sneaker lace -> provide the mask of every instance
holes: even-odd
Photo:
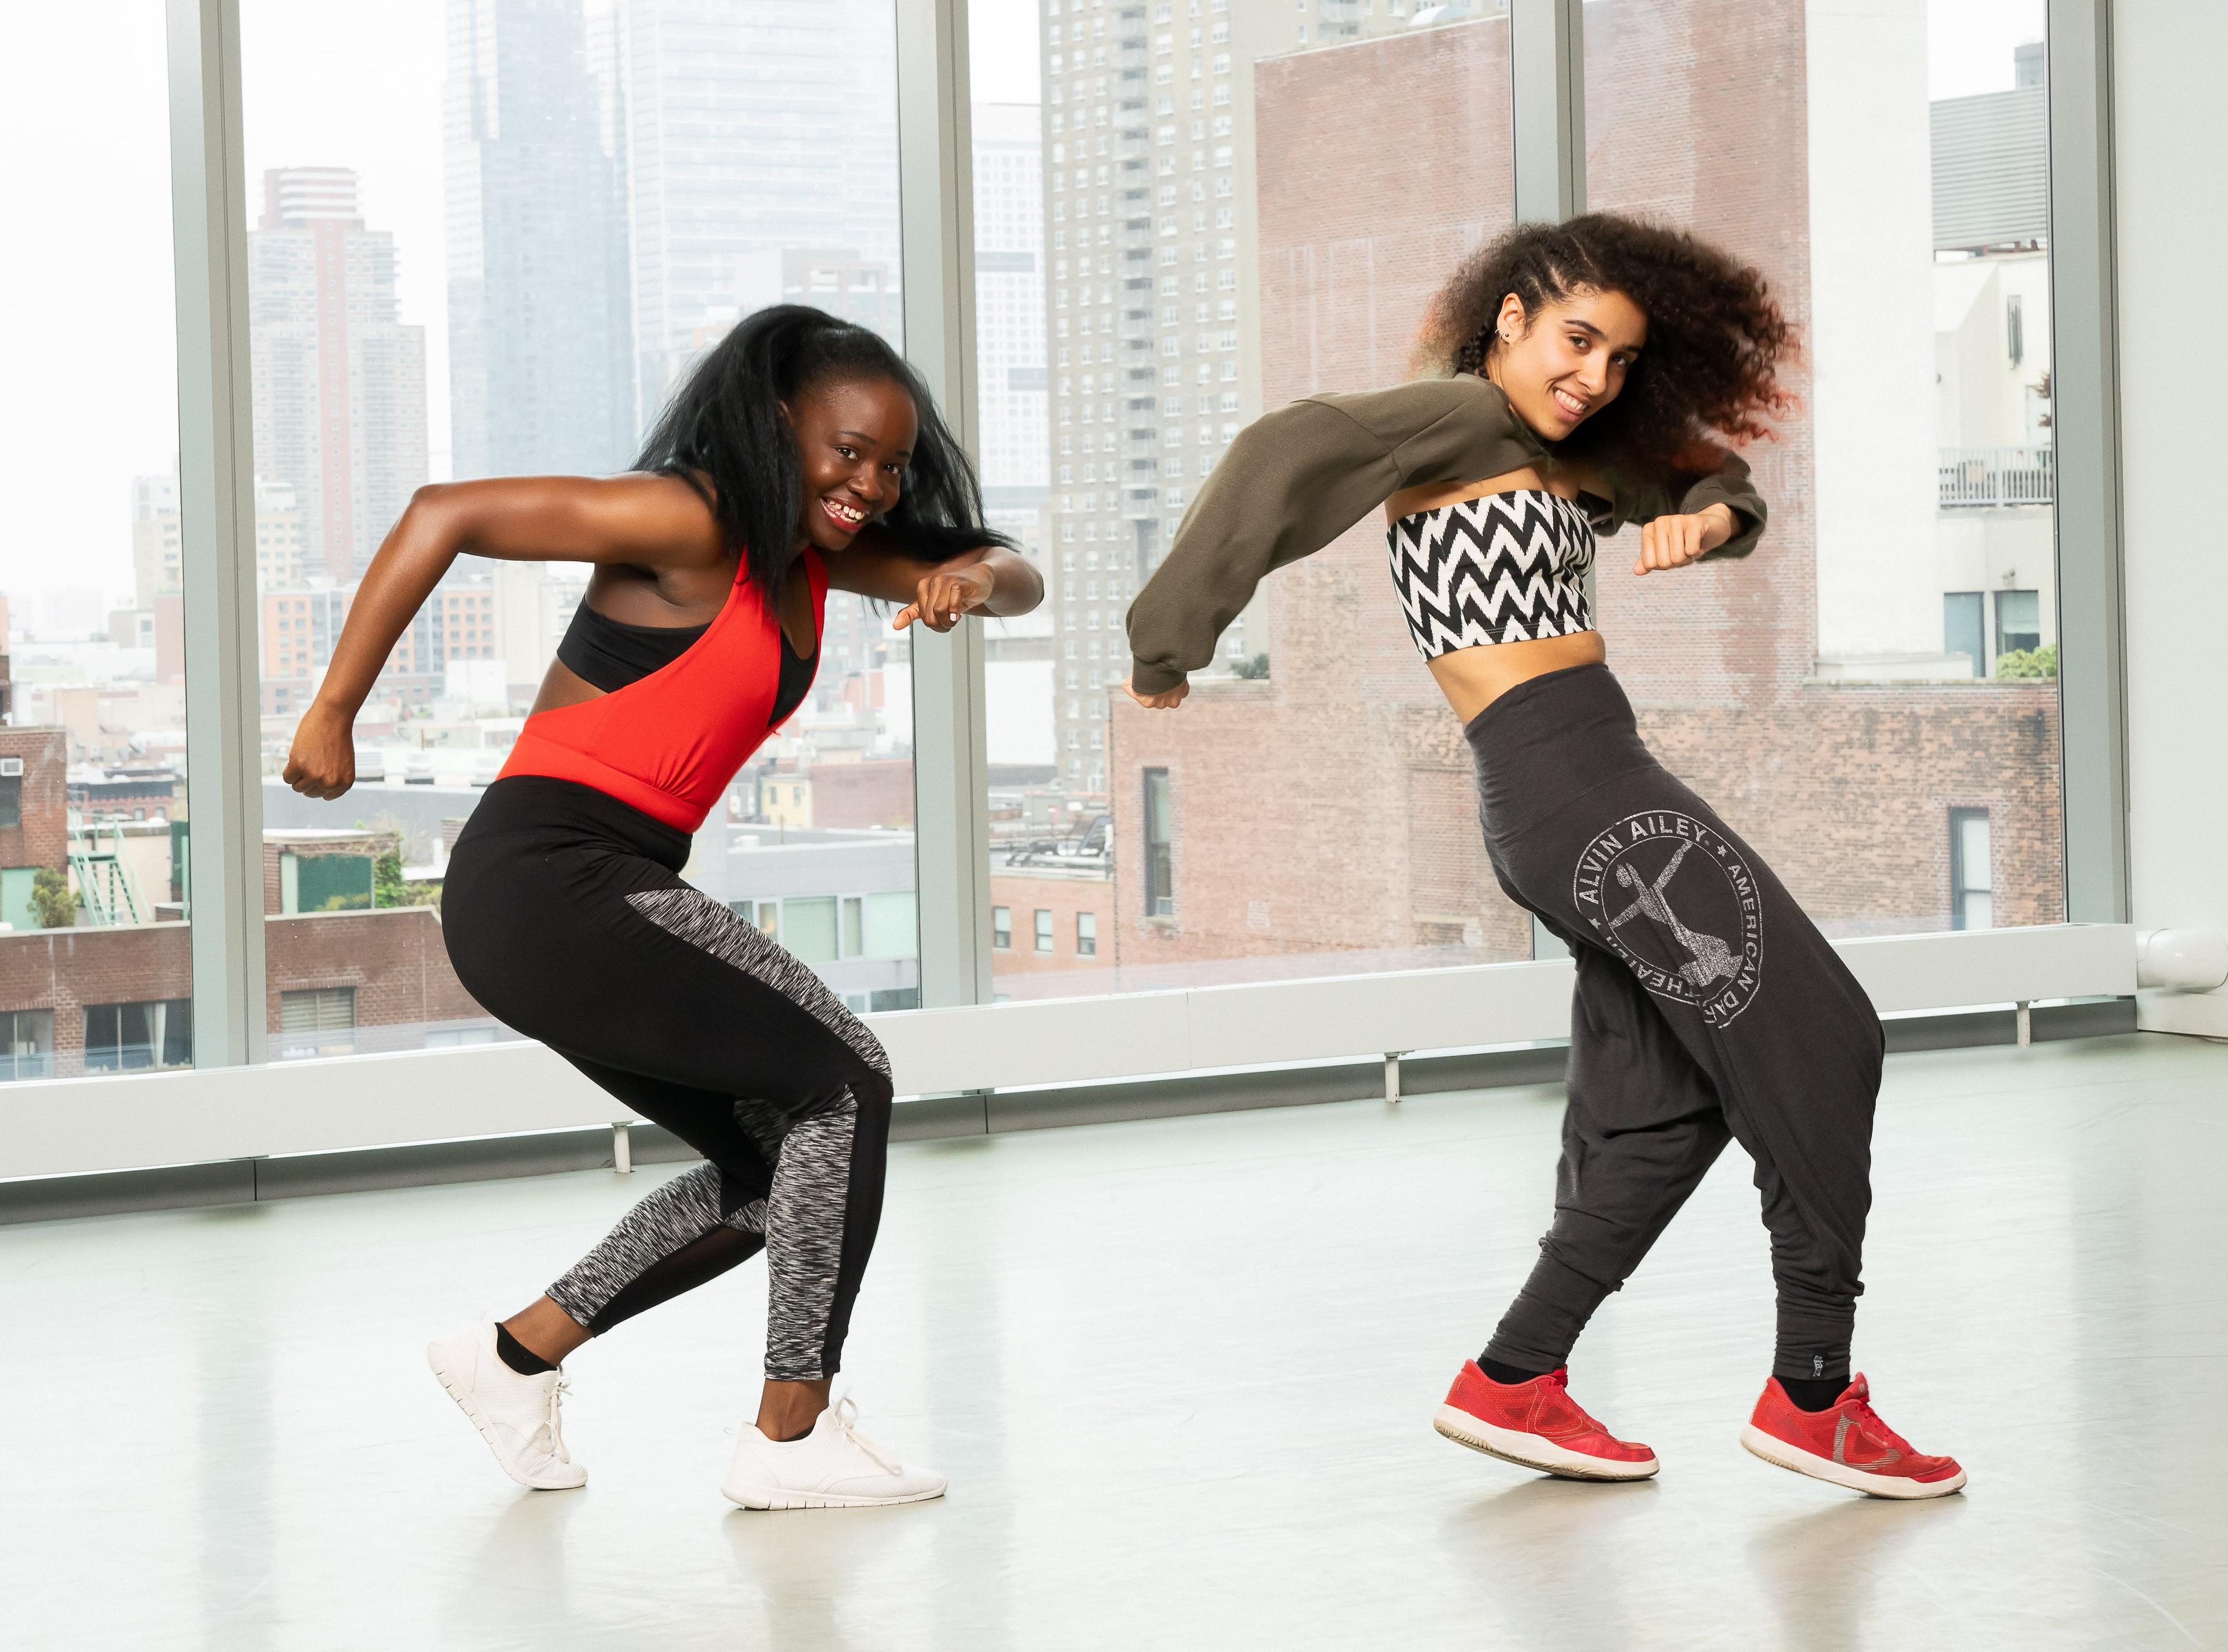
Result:
[[[1920,1456],[1907,1440],[1885,1423],[1873,1408],[1867,1398],[1850,1401],[1843,1409],[1865,1435],[1877,1444],[1894,1448],[1907,1457]]]
[[[535,1449],[548,1451],[557,1460],[569,1463],[569,1456],[561,1436],[560,1411],[563,1395],[569,1392],[569,1380],[561,1377],[548,1388],[547,1416],[535,1432],[530,1443]]]
[[[900,1463],[855,1427],[856,1406],[849,1396],[845,1394],[829,1408],[829,1414],[838,1432],[851,1444],[876,1463],[886,1472],[895,1477],[902,1472]]]

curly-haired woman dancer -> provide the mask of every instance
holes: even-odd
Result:
[[[824,596],[830,586],[906,605],[893,622],[948,630],[964,612],[1026,613],[1042,595],[1035,571],[983,525],[975,475],[912,372],[880,336],[815,309],[782,305],[751,316],[711,352],[677,394],[629,475],[475,481],[421,490],[370,564],[316,702],[299,724],[285,778],[309,796],[337,797],[354,781],[352,720],[399,635],[458,555],[592,562],[596,571],[510,756],[456,844],[445,887],[443,931],[459,979],[491,1015],[559,1052],[630,1109],[670,1129],[708,1162],[661,1185],[547,1292],[510,1319],[432,1344],[431,1366],[514,1480],[539,1489],[584,1484],[561,1439],[558,1363],[590,1338],[765,1251],[770,1274],[765,1381],[754,1426],[743,1426],[724,1494],[744,1507],[787,1508],[903,1502],[939,1496],[944,1477],[901,1464],[859,1433],[829,1392],[880,1213],[893,1080],[882,1047],[807,967],[730,909],[681,880],[691,838],[743,762],[803,702],[816,667]]]
[[[1567,1477],[1625,1480],[1656,1473],[1652,1451],[1615,1438],[1569,1397],[1565,1362],[1592,1312],[1629,1276],[1732,1138],[1751,1154],[1771,1244],[1778,1304],[1776,1361],[1742,1441],[1777,1465],[1885,1497],[1936,1497],[1965,1483],[1956,1461],[1917,1453],[1877,1416],[1848,1361],[1869,1187],[1869,1143],[1884,1045],[1877,1014],[1847,968],[1752,849],[1649,754],[1589,616],[1583,581],[1599,533],[1642,523],[1636,575],[1752,550],[1766,515],[1742,462],[1709,439],[1756,440],[1787,401],[1775,378],[1792,335],[1759,273],[1692,236],[1608,214],[1514,230],[1473,255],[1441,292],[1425,331],[1424,354],[1444,375],[1368,394],[1313,396],[1258,421],[1239,437],[1200,493],[1164,563],[1130,609],[1131,695],[1149,709],[1172,709],[1266,573],[1317,550],[1374,507],[1386,510],[1392,578],[1415,641],[1472,746],[1486,845],[1501,888],[1572,948],[1578,963],[1562,1167],[1541,1257],[1479,1360],[1465,1363],[1435,1422],[1440,1433],[1481,1451]]]

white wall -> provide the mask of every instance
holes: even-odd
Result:
[[[2203,926],[2228,932],[2228,863],[2219,825],[2228,815],[2228,741],[2222,724],[2221,627],[2228,611],[2228,528],[2206,501],[2207,480],[2217,473],[2221,388],[2228,380],[2228,337],[2204,276],[2228,263],[2228,218],[2220,211],[2219,157],[2228,151],[2228,106],[2219,94],[2218,67],[2228,59],[2228,10],[2217,0],[2116,0],[2113,10],[2122,450],[2125,488],[2126,629],[2134,917],[2139,928]],[[2228,1036],[2228,993],[2155,998],[2144,1003],[2145,1025]]]
[[[1810,0],[1806,12],[1812,303],[1810,338],[1816,455],[1820,654],[1827,659],[1940,654],[1943,625],[1934,564],[1936,472],[1930,144],[1926,0]]]

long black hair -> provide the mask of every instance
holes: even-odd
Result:
[[[739,322],[689,373],[646,438],[636,469],[676,475],[706,494],[727,543],[745,558],[750,578],[768,594],[779,590],[804,509],[804,480],[797,439],[782,405],[816,386],[834,380],[889,380],[906,390],[915,405],[919,431],[897,504],[881,520],[896,547],[928,563],[987,545],[1014,545],[1010,538],[984,527],[979,485],[974,470],[914,371],[885,340],[869,329],[807,306],[784,304],[761,309]]]

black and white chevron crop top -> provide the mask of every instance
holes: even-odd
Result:
[[[1595,556],[1595,537],[1588,514],[1579,505],[1549,491],[1527,489],[1483,495],[1400,518],[1388,530],[1388,545],[1392,577],[1416,645],[1426,660],[1468,647],[1572,635],[1592,628],[1582,581]]]

